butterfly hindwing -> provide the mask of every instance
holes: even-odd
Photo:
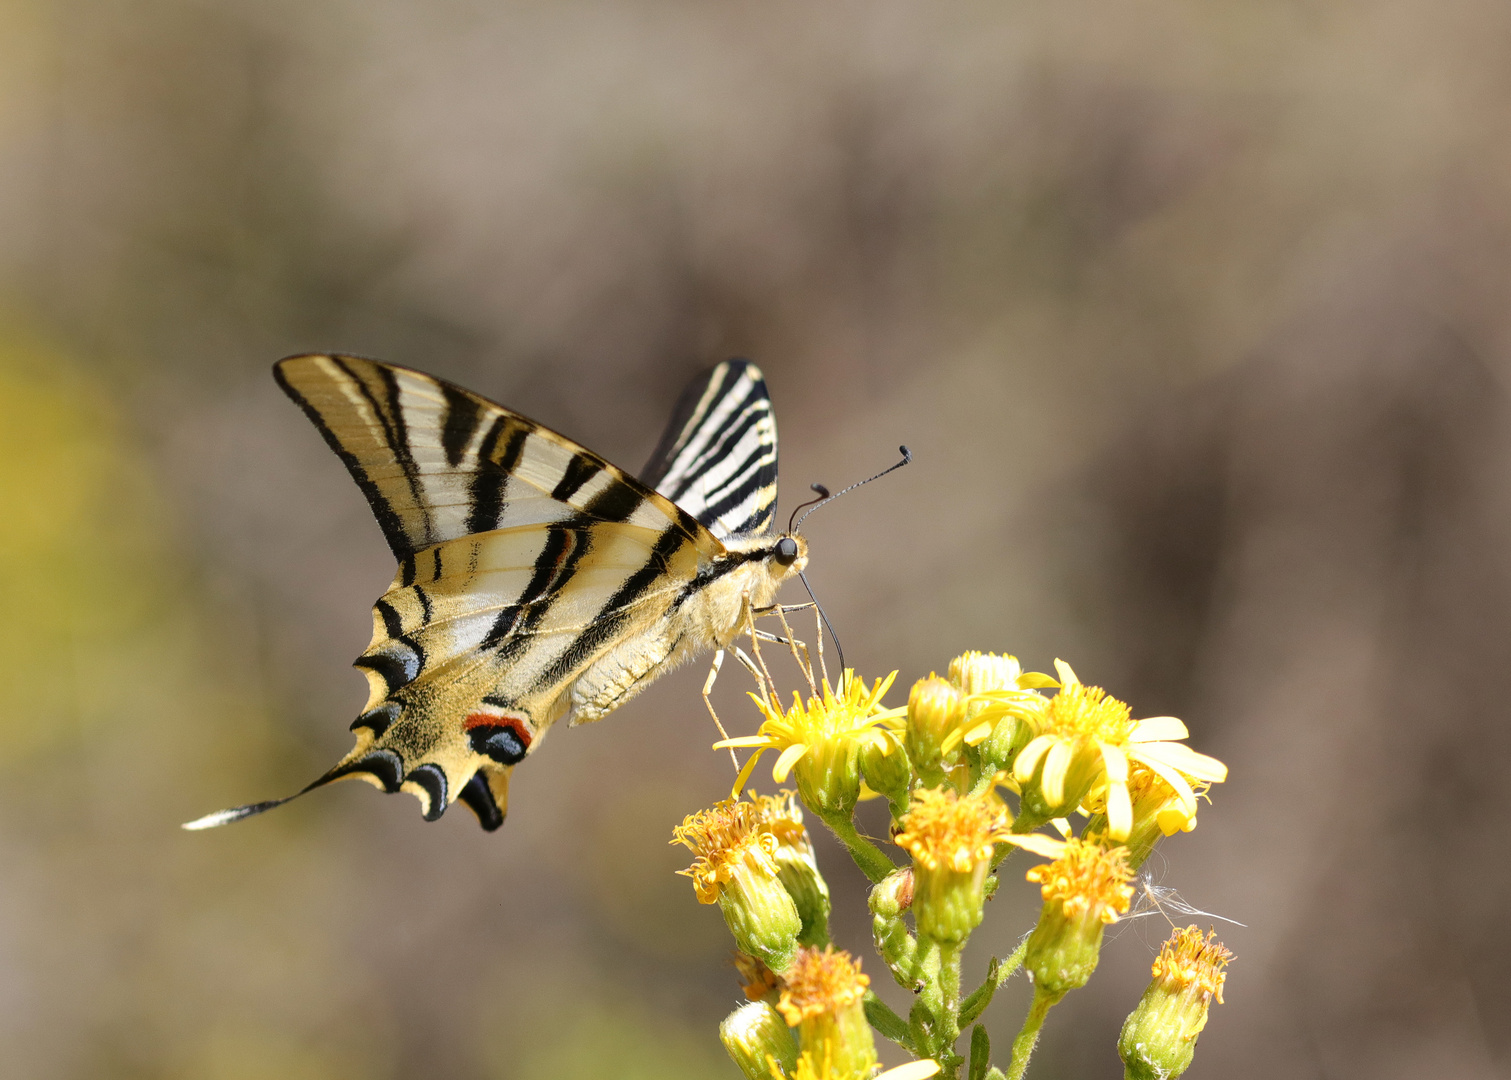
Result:
[[[759,534],[768,531],[775,513],[777,486],[777,452],[776,427],[767,388],[759,368],[745,359],[732,359],[719,364],[686,389],[658,447],[641,474],[644,483],[675,502],[721,538]]]

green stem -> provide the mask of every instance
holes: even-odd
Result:
[[[954,1048],[960,1033],[960,973],[963,943],[940,942],[939,947],[939,1011],[936,1015],[937,1060],[941,1066],[941,1076],[954,1080],[958,1067],[962,1060]]]
[[[880,849],[859,834],[851,820],[836,814],[820,814],[821,818],[830,829],[844,844],[857,865],[873,883],[879,882],[898,869]]]
[[[1032,1005],[1022,1027],[1013,1044],[1010,1064],[1006,1080],[1021,1080],[1037,1041],[1048,1011],[1064,996],[1063,992],[1036,991]]]

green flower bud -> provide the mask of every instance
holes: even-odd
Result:
[[[779,845],[774,856],[779,880],[793,901],[802,923],[797,939],[800,945],[821,946],[829,943],[828,920],[831,907],[830,894],[826,883],[818,869],[809,837],[800,825],[797,832],[789,837],[778,833]]]
[[[914,778],[912,766],[896,737],[889,732],[865,744],[860,759],[863,778],[870,789],[887,798],[894,808],[905,807],[908,793]]]
[[[915,888],[914,871],[910,868],[904,868],[895,872],[875,885],[871,890],[868,897],[868,906],[873,914],[895,919],[911,907]]]
[[[727,1017],[720,1025],[720,1038],[730,1056],[748,1080],[781,1080],[794,1069],[797,1058],[797,1046],[791,1030],[774,1006],[764,1001],[755,1001],[742,1006]],[[772,1071],[773,1060],[779,1067],[779,1071]]]
[[[932,675],[917,682],[910,693],[905,734],[908,756],[921,776],[928,778],[940,775],[954,764],[962,733],[958,731],[966,718],[960,691],[946,679]]]
[[[1226,965],[1233,955],[1215,939],[1215,930],[1204,937],[1196,926],[1174,932],[1153,964],[1153,981],[1123,1026],[1118,1047],[1127,1080],[1165,1080],[1182,1075],[1192,1061],[1197,1037],[1207,1022],[1211,1001],[1221,1004]]]

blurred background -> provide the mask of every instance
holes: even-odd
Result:
[[[802,3],[140,0],[0,0],[0,829],[0,1057],[5,1077],[272,1080],[734,1077],[714,1028],[739,997],[718,912],[696,906],[669,829],[728,790],[729,769],[698,699],[703,667],[677,672],[600,726],[561,732],[516,774],[509,824],[491,837],[462,808],[427,826],[412,800],[345,784],[233,829],[183,834],[179,821],[298,788],[345,752],[366,687],[350,664],[393,564],[357,488],[268,373],[278,356],[327,348],[381,357],[459,381],[636,468],[691,374],[734,353],[764,366],[780,420],[785,504],[883,468],[906,441],[916,463],[809,520],[813,579],[856,667],[910,682],[967,648],[1013,652],[1041,670],[1059,655],[1145,715],[1175,713],[1232,772],[1194,833],[1165,843],[1151,866],[1190,903],[1248,924],[1220,930],[1238,956],[1190,1077],[1511,1076],[1507,853],[1511,762],[1511,435],[1505,397],[1511,334],[1511,8],[1490,0]],[[1095,981],[1055,1011],[1031,1076],[1120,1078],[1114,1039],[1168,927],[1156,915],[1115,932]],[[876,987],[900,1000],[870,949],[860,876],[826,846],[839,942],[865,957]],[[974,975],[1032,921],[1037,897],[1016,877],[1006,882],[972,951]],[[999,1046],[1020,1023],[1028,988],[1016,979],[986,1015]],[[754,730],[741,671],[727,665],[717,700],[737,728]]]

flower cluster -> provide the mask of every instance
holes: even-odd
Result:
[[[1130,910],[1133,875],[1161,839],[1195,828],[1198,798],[1227,777],[1225,765],[1186,746],[1187,727],[1173,716],[1136,719],[1127,703],[1081,681],[1069,664],[1056,660],[1054,675],[1025,670],[1013,656],[970,651],[912,686],[905,707],[883,703],[897,673],[869,684],[846,669],[835,687],[804,669],[812,693],[783,708],[768,684],[754,696],[762,721],[755,735],[723,740],[716,746],[753,749],[731,798],[685,820],[673,835],[698,855],[687,872],[702,903],[718,903],[743,955],[739,962],[749,1002],[731,1015],[720,1032],[732,1058],[750,1080],[870,1080],[878,1069],[873,1028],[919,1059],[885,1074],[891,1080],[962,1075],[1019,1080],[1049,1008],[1093,976],[1106,927]],[[1155,965],[1155,981],[1125,1027],[1121,1047],[1130,1077],[1163,1076],[1189,1056],[1211,1000],[1220,1001],[1226,949],[1193,930],[1172,940]],[[869,899],[874,944],[889,974],[916,999],[905,1019],[872,993],[858,961],[828,943],[829,895],[803,821],[805,807],[835,834],[873,884]],[[1026,870],[1043,898],[1037,925],[1009,959],[991,962],[985,982],[968,992],[961,987],[961,955],[999,884],[998,869],[1016,848],[1050,860]],[[1008,1073],[990,1067],[990,1039],[977,1021],[1003,981],[1021,967],[1034,984],[1034,1002],[1012,1049]],[[778,751],[772,777],[796,782],[796,792],[743,799],[737,793],[766,749]],[[873,795],[884,796],[891,811],[888,837],[902,864],[854,821],[857,804]],[[955,1045],[969,1028],[969,1063]],[[1077,833],[1071,815],[1086,818]]]

